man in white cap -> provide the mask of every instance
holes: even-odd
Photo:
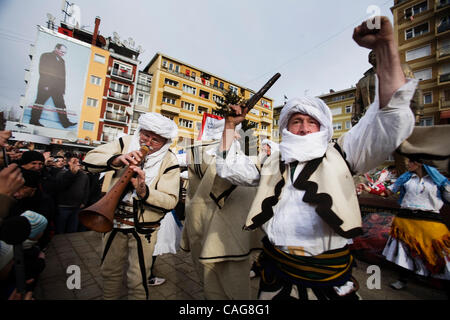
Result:
[[[251,284],[249,276],[254,249],[261,249],[262,233],[258,230],[251,233],[241,230],[256,192],[255,188],[241,186],[237,187],[216,174],[215,160],[216,156],[215,151],[220,143],[220,139],[223,131],[225,120],[218,120],[212,122],[207,131],[202,131],[202,140],[187,148],[189,181],[186,198],[185,219],[181,243],[181,248],[186,251],[190,251],[194,266],[203,284],[204,295],[207,300],[246,300],[251,299]],[[233,131],[233,152],[242,153],[236,132]]]
[[[267,234],[263,241],[264,249],[260,262],[263,268],[259,295],[260,299],[287,299],[291,298],[308,299],[313,294],[319,299],[358,299],[357,290],[358,284],[352,276],[353,258],[347,246],[348,239],[361,233],[361,216],[352,177],[353,173],[364,173],[380,164],[412,133],[415,117],[408,106],[418,83],[415,79],[406,80],[402,71],[391,24],[386,17],[376,17],[380,22],[380,30],[370,29],[366,22],[355,28],[353,38],[360,46],[375,50],[378,58],[376,99],[360,122],[335,143],[331,143],[333,132],[331,111],[321,99],[311,97],[295,98],[287,102],[280,113],[280,128],[282,135],[279,152],[272,153],[261,168],[242,161],[229,151],[234,127],[243,120],[248,110],[235,106],[231,106],[238,116],[227,117],[221,146],[217,151],[217,171],[219,175],[236,184],[258,186],[258,190],[250,210],[245,227],[248,231],[261,227]]]
[[[128,165],[137,173],[122,195],[114,216],[114,229],[103,236],[103,251],[101,271],[103,282],[104,299],[117,299],[121,298],[123,269],[128,263],[127,276],[128,299],[148,299],[148,291],[147,280],[152,262],[152,257],[160,222],[166,213],[171,211],[176,206],[178,199],[180,176],[179,164],[175,155],[169,148],[172,143],[177,136],[178,128],[173,121],[157,113],[145,113],[138,120],[139,125],[134,135],[121,137],[115,141],[101,146],[87,153],[84,162],[88,170],[93,172],[108,171],[105,175],[103,189],[107,192],[120,178]],[[142,163],[138,166],[143,156],[140,150],[140,145],[146,145],[150,150]]]

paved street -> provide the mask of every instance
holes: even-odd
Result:
[[[102,281],[99,270],[101,244],[101,234],[92,231],[76,233],[59,235],[54,237],[47,251],[47,265],[40,278],[35,294],[36,300],[102,300]],[[191,262],[190,254],[180,251],[177,255],[169,254],[158,257],[154,270],[157,276],[166,278],[166,282],[162,286],[150,287],[150,300],[204,300],[201,284]],[[389,283],[395,280],[395,274],[390,269],[382,268],[381,273],[381,289],[367,289],[367,279],[372,275],[367,273],[368,264],[359,260],[354,275],[360,285],[359,295],[365,300],[444,300],[448,298],[443,291],[416,280],[410,282],[407,289],[400,291],[393,290],[389,287]],[[68,289],[67,282],[72,283],[69,278],[74,272],[67,273],[68,267],[72,265],[79,266],[81,271],[81,289]],[[256,299],[259,278],[252,280],[253,294]],[[122,299],[126,299],[125,284]]]

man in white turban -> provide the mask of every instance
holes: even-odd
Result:
[[[360,122],[335,143],[331,143],[333,132],[331,112],[325,103],[318,98],[306,97],[289,100],[280,113],[280,126],[282,141],[279,146],[280,151],[272,153],[262,166],[250,165],[248,160],[243,160],[229,153],[233,128],[243,120],[248,110],[235,106],[231,106],[238,116],[227,117],[221,146],[216,153],[224,158],[218,157],[216,163],[218,175],[238,185],[252,185],[258,188],[245,225],[247,231],[261,227],[267,236],[263,239],[264,250],[260,262],[263,269],[259,295],[259,299],[288,299],[292,297],[306,299],[313,294],[319,299],[359,299],[357,293],[358,283],[352,276],[353,258],[347,246],[348,239],[361,233],[361,215],[352,177],[353,173],[364,173],[380,164],[412,133],[415,119],[408,105],[418,83],[414,79],[406,80],[403,74],[391,24],[386,17],[378,17],[381,29],[376,32],[368,27],[366,22],[355,28],[353,38],[361,46],[375,50],[379,59],[379,66],[377,70],[376,99]]]
[[[130,136],[124,136],[112,142],[98,147],[88,152],[84,160],[84,164],[89,171],[96,172],[106,171],[102,190],[107,191],[118,182],[128,166],[133,169],[136,174],[121,196],[119,204],[114,214],[114,228],[103,236],[103,251],[101,271],[103,282],[104,299],[117,299],[121,298],[123,268],[128,265],[127,274],[128,299],[148,299],[148,292],[147,279],[151,268],[153,252],[160,223],[166,213],[174,209],[178,201],[180,177],[180,173],[178,161],[175,155],[169,148],[172,143],[177,136],[178,128],[173,121],[157,113],[145,113],[138,120],[139,125],[134,135]],[[144,158],[139,148],[145,144],[150,150]]]

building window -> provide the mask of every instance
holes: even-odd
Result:
[[[195,95],[196,93],[196,88],[194,87],[188,86],[190,85],[183,84],[183,91],[187,93],[189,93]]]
[[[191,103],[184,101],[182,101],[181,104],[183,109],[190,111],[195,111],[195,105]]]
[[[444,32],[450,29],[450,16],[445,16],[447,17],[440,18],[439,22],[437,24],[437,32],[440,33]]]
[[[256,129],[258,129],[259,126],[258,123],[251,121],[249,121],[250,126],[251,126]]]
[[[115,61],[114,60],[112,67],[111,73],[116,76],[117,76],[131,80],[133,80],[133,70],[132,66],[122,63]]]
[[[92,131],[94,130],[94,124],[93,122],[83,121],[83,130]]]
[[[174,116],[169,114],[163,113],[161,113],[163,116],[169,119],[173,120],[174,118]]]
[[[342,123],[340,122],[336,122],[338,123],[333,123],[333,130],[342,130]]]
[[[429,32],[429,26],[428,22],[427,22],[412,28],[405,30],[405,39],[407,40],[424,34]]]
[[[94,61],[104,64],[106,60],[104,56],[98,54],[94,54]]]
[[[124,93],[128,93],[130,87],[126,85],[112,81],[110,83],[110,89],[116,92]]]
[[[434,125],[434,121],[433,117],[423,117],[425,118],[421,118],[420,121],[419,126],[432,126]]]
[[[331,111],[332,115],[338,115],[342,114],[342,108],[340,107],[336,108],[332,108]]]
[[[423,103],[426,104],[431,104],[433,101],[433,97],[432,92],[425,92],[427,93],[423,93]]]
[[[165,84],[168,85],[174,86],[176,87],[178,86],[178,82],[174,80],[167,78],[165,78]]]
[[[236,94],[238,94],[238,88],[232,85],[229,85],[229,89]]]
[[[106,125],[104,125],[103,128],[103,140],[104,142],[108,142],[116,140],[116,139],[119,134],[123,134],[123,130],[125,130],[121,127],[117,127]]]
[[[417,71],[414,72],[414,77],[419,80],[421,81],[428,80],[432,78],[432,68],[429,68],[425,69]]]
[[[198,106],[198,112],[199,114],[208,113],[208,108],[200,106]]]
[[[192,128],[193,126],[193,121],[181,118],[179,118],[179,126],[187,128]]]
[[[406,19],[410,19],[411,17],[427,10],[428,10],[428,5],[427,1],[423,1],[425,2],[420,3],[404,10]]]
[[[200,97],[205,99],[209,99],[209,92],[203,90],[199,90],[199,95]]]
[[[352,126],[351,121],[346,121],[345,124],[345,129],[349,130],[350,128],[351,130]]]
[[[163,66],[164,68],[168,68],[169,70],[174,71],[178,73],[179,73],[180,67],[172,62],[168,62],[164,60],[163,62]]]
[[[150,75],[142,74],[143,73],[139,74],[137,84],[138,84],[149,87],[151,86],[152,77]]]
[[[261,124],[261,129],[263,130],[267,130],[267,125],[262,123]]]
[[[145,93],[138,92],[137,95],[137,99],[136,104],[140,106],[147,106],[149,105],[149,101],[150,95]]]
[[[267,101],[263,99],[261,99],[261,105],[266,108],[271,109],[271,107],[270,102]]]
[[[348,113],[346,114],[351,113],[352,113],[352,106],[350,105],[346,106],[345,107],[345,113]]]
[[[176,103],[176,99],[165,96],[163,96],[162,101],[164,103],[175,105]]]
[[[118,104],[112,103],[107,103],[105,117],[105,119],[127,123],[128,119],[127,120],[126,106]]]
[[[417,59],[431,55],[431,45],[428,45],[423,47],[407,51],[406,50],[405,57],[406,61],[409,61]]]
[[[91,75],[90,79],[90,83],[95,85],[100,86],[101,84],[101,80],[103,80],[99,77],[92,75]]]
[[[221,116],[223,115],[214,109],[211,111],[211,114],[219,116]]]
[[[98,100],[97,99],[89,98],[88,96],[86,103],[87,106],[96,107],[97,107]]]
[[[224,97],[216,95],[217,94],[213,94],[213,101],[214,101],[218,103],[223,103],[224,101]]]

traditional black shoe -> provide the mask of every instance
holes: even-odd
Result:
[[[68,120],[67,122],[62,123],[62,125],[65,129],[66,128],[73,126],[77,124],[77,122],[72,122]]]
[[[38,120],[36,121],[32,121],[28,122],[32,125],[41,126],[43,127],[43,126]]]

